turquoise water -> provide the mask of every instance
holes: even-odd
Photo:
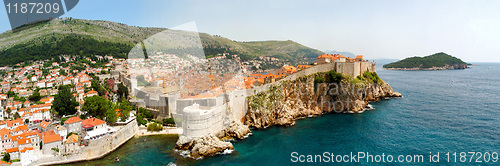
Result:
[[[293,165],[291,153],[321,155],[325,152],[340,154],[367,152],[374,155],[401,155],[424,155],[424,162],[417,165],[429,165],[429,153],[446,152],[495,152],[500,153],[500,96],[500,64],[481,64],[466,70],[427,71],[390,71],[378,69],[379,76],[391,85],[395,91],[402,93],[405,97],[380,101],[372,104],[375,110],[366,112],[362,114],[328,114],[317,117],[298,120],[295,126],[289,127],[273,127],[263,130],[253,130],[254,135],[247,139],[235,142],[234,146],[237,151],[230,155],[218,156],[201,160],[187,160],[172,154],[171,149],[175,143],[176,136],[166,136],[144,137],[132,140],[119,149],[103,159],[91,162],[77,163],[83,165],[107,164],[124,165],[165,165],[171,162],[181,165]],[[500,161],[487,163],[455,162],[448,163],[444,161],[445,156],[441,153],[439,165],[460,165],[464,164],[483,165],[500,165]],[[364,165],[398,165],[402,163],[369,163],[361,161]],[[117,163],[109,160],[118,155],[123,159]],[[336,163],[344,166],[351,163]],[[145,138],[149,140],[146,142],[140,140]]]

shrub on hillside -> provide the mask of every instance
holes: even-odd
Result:
[[[382,83],[382,81],[379,76],[378,76],[376,72],[372,72],[366,71],[367,72],[363,73],[363,77],[367,80],[372,83],[376,83],[378,84]]]

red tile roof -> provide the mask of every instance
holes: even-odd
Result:
[[[40,127],[45,128],[49,126],[50,124],[50,122],[44,121],[42,121],[39,125]]]
[[[67,143],[71,143],[78,142],[79,138],[79,136],[74,134],[73,134],[71,135],[67,138],[66,144]]]
[[[88,125],[95,126],[100,125],[106,123],[105,121],[92,117],[84,120],[83,119],[82,126]]]
[[[310,67],[309,65],[298,65],[297,68],[300,69],[306,69]]]
[[[23,153],[29,150],[33,150],[35,148],[31,147],[26,147],[24,148],[19,152]]]
[[[70,124],[78,122],[81,122],[83,120],[81,119],[80,118],[75,116],[76,117],[72,117],[68,119],[63,123],[68,124]]]
[[[3,129],[0,129],[0,138],[3,140],[10,138],[10,134],[11,130],[5,128],[1,128]],[[8,137],[5,137],[6,136]]]
[[[23,125],[16,127],[14,130],[15,132],[20,131],[28,130],[29,129],[27,125]]]
[[[41,109],[33,111],[33,113],[43,113],[49,111],[48,109]]]
[[[11,163],[3,161],[0,161],[0,165],[7,164],[7,165],[11,165]]]
[[[46,103],[50,101],[50,99],[48,98],[44,98],[39,101],[45,103]]]
[[[31,116],[32,116],[34,115],[30,112],[26,112],[24,113],[23,113],[22,117]]]
[[[17,140],[18,144],[18,145],[29,144],[27,143],[32,143],[30,138],[22,138]]]
[[[319,56],[318,55],[317,59],[325,58],[329,58],[333,60],[333,59],[346,58],[342,55],[338,54],[323,54]]]
[[[7,121],[7,125],[8,127],[12,127],[14,123],[19,123],[19,125],[23,125],[23,119],[19,118],[18,119],[10,121]]]
[[[19,151],[18,147],[14,147],[16,148],[6,149],[7,154],[8,153],[17,152]]]
[[[51,105],[51,103],[44,103],[46,104],[35,105],[31,106],[31,108],[35,108],[46,107],[50,107]]]
[[[58,141],[61,141],[61,137],[60,134],[46,134],[43,138],[43,142],[44,144]]]
[[[293,66],[284,66],[281,68],[283,68],[287,71],[291,72],[295,72],[297,69]]]

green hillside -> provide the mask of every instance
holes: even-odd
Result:
[[[460,59],[452,56],[442,52],[431,55],[423,57],[412,57],[404,59],[399,61],[384,65],[383,67],[386,68],[424,68],[439,67],[443,67],[447,65],[452,66],[462,66],[467,64]]]
[[[118,57],[126,57],[128,52],[138,43],[151,36],[168,29],[162,28],[151,28],[131,26],[115,22],[65,18],[44,21],[21,27],[13,31],[8,31],[0,34],[0,59],[1,57],[0,66],[11,65],[32,60],[40,60],[49,59],[55,56],[62,55],[82,55],[86,56],[95,55],[112,55]],[[270,56],[282,59],[292,63],[305,62],[313,62],[322,52],[315,49],[309,48],[292,41],[272,41],[238,42],[223,37],[210,35],[205,33],[199,34],[206,56],[224,53],[238,54],[244,60],[256,59],[259,56]],[[180,49],[191,49],[185,48],[181,45],[175,48],[168,48],[172,51],[167,53],[174,53]]]

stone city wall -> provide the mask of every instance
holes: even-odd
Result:
[[[210,134],[214,134],[219,131],[221,131],[224,127],[224,120],[226,113],[226,105],[217,105],[219,106],[209,107],[199,106],[199,108],[191,107],[185,108],[193,110],[187,110],[183,111],[183,135],[189,137],[193,138],[200,137]]]

